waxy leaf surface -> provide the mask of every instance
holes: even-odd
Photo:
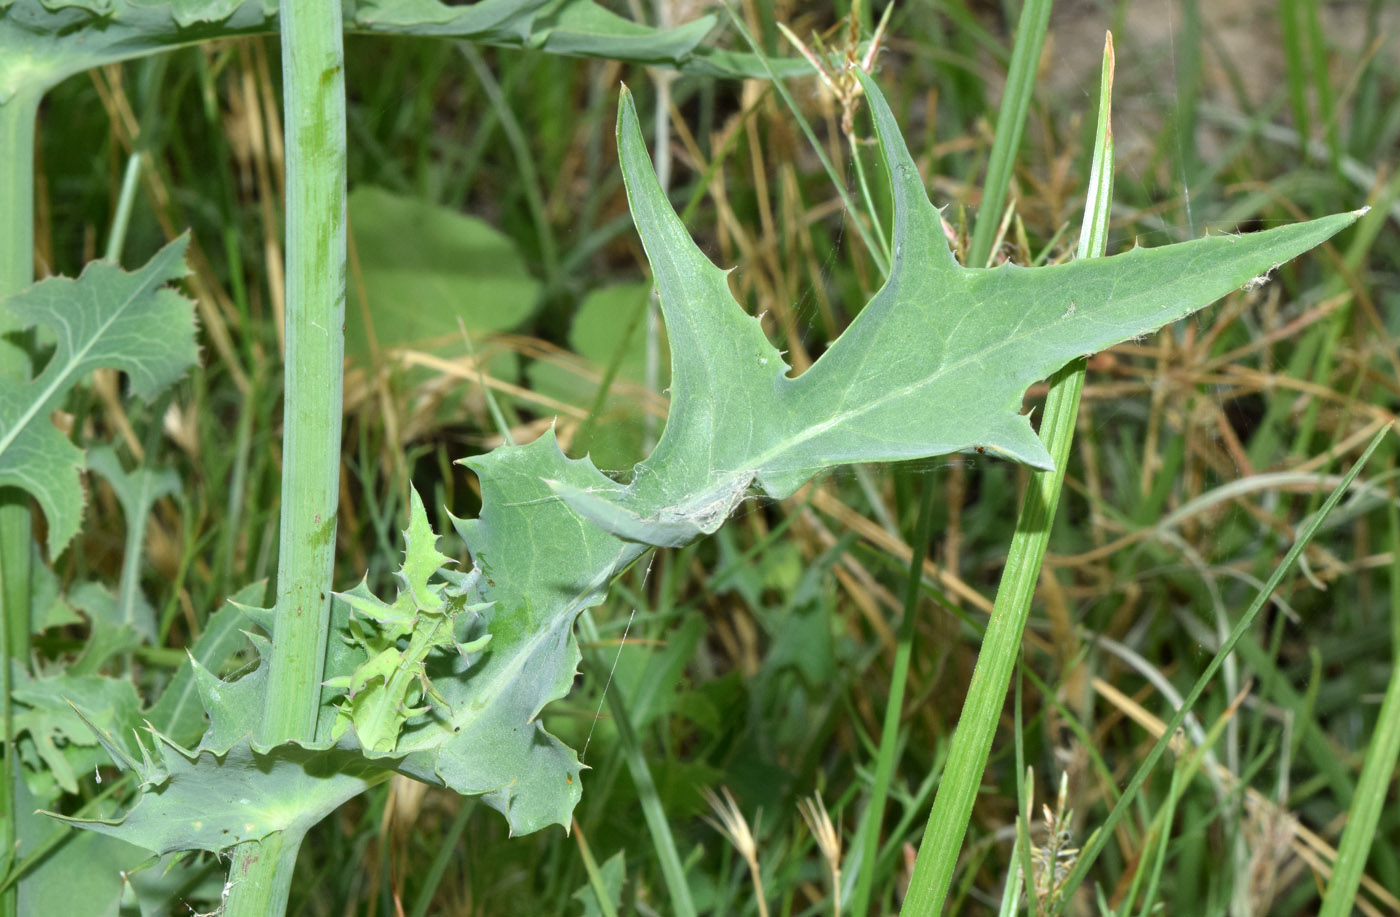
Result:
[[[1009,264],[993,269],[964,269],[955,260],[891,113],[874,83],[862,74],[893,195],[891,276],[849,327],[809,370],[796,378],[760,327],[732,298],[725,272],[714,266],[695,245],[655,180],[629,96],[624,96],[617,140],[632,211],[653,269],[672,353],[671,409],[665,431],[653,455],[637,466],[632,482],[580,490],[560,481],[554,489],[581,513],[621,537],[650,544],[675,546],[718,527],[753,485],[772,498],[784,498],[821,470],[846,463],[914,459],[976,449],[1046,469],[1051,460],[1020,407],[1025,389],[1074,359],[1146,333],[1197,310],[1332,236],[1360,215],[1349,213],[1246,235],[1219,235],[1174,245],[1030,270]]]

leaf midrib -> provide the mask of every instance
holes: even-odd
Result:
[[[81,349],[73,350],[65,366],[60,366],[54,378],[41,393],[19,417],[13,428],[0,439],[0,456],[4,455],[19,437],[39,415],[45,412],[50,401],[76,382],[68,380],[106,332],[140,296],[149,291],[152,285],[158,288],[168,279],[158,271],[153,271],[150,277],[142,281],[109,317],[99,324],[95,332]],[[48,374],[48,367],[37,379],[21,386],[21,390],[33,385]],[[61,354],[56,351],[48,366],[58,363]],[[53,313],[66,327],[68,323],[61,315]],[[80,281],[70,281],[75,284]]]

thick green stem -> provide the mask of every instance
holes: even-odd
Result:
[[[0,299],[28,287],[33,281],[33,197],[35,123],[40,94],[21,91],[0,106]],[[0,488],[0,606],[3,610],[7,658],[27,659],[29,642],[29,606],[31,543],[30,498],[17,488]],[[0,377],[28,379],[30,368],[26,353],[2,337],[16,328],[7,311],[0,310]]]
[[[260,841],[245,842],[234,848],[223,911],[223,915],[276,915],[285,913],[296,860],[303,835],[299,834],[294,837],[284,832],[277,832]]]
[[[0,851],[12,851],[15,839],[15,781],[18,777],[10,740],[12,734],[11,681],[10,659],[28,660],[32,535],[29,496],[16,488],[0,488],[0,618],[0,688],[3,723],[3,785],[0,789]],[[0,298],[25,288],[32,282],[33,258],[33,222],[34,148],[36,117],[41,93],[20,91],[0,106]],[[15,328],[6,311],[0,308],[0,378],[27,377],[30,368],[25,353],[2,337]],[[10,888],[0,899],[0,914],[8,915],[16,912],[15,888]]]
[[[345,103],[340,3],[336,0],[283,0],[281,9],[286,147],[286,359],[281,519],[276,618],[265,711],[256,742],[263,746],[310,739],[314,736],[327,638],[336,529],[342,404],[343,327],[346,253],[345,201],[346,189]]]
[[[314,740],[327,641],[336,529],[342,406],[343,327],[346,260],[346,155],[342,23],[340,0],[283,0],[281,7],[286,163],[286,336],[282,492],[277,601],[265,707],[255,744],[265,746]],[[283,914],[302,834],[277,832],[257,842],[238,846],[230,870],[226,917]]]

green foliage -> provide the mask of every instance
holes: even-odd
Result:
[[[50,555],[62,553],[78,529],[84,500],[81,485],[82,454],[48,420],[70,388],[94,369],[113,368],[126,372],[131,393],[147,401],[185,372],[196,360],[192,304],[165,285],[186,273],[184,255],[187,239],[183,237],[161,249],[145,266],[129,274],[105,262],[92,263],[78,279],[51,278],[7,299],[2,304],[24,328],[46,327],[55,334],[55,349],[41,373],[24,384],[0,378],[0,484],[22,488],[34,496],[48,518]]]
[[[514,329],[536,310],[541,284],[529,274],[512,241],[484,221],[448,209],[372,187],[360,187],[348,196],[348,211],[364,292],[361,303],[356,284],[347,306],[346,352],[367,366],[375,347],[388,348],[413,343],[460,341],[459,321],[473,335]]]
[[[0,0],[0,104],[18,92],[42,92],[66,77],[100,65],[212,39],[271,32],[277,29],[276,0],[177,0],[149,3],[138,0]],[[345,5],[345,31],[397,35],[425,35],[536,49],[551,53],[618,58],[643,63],[681,67],[695,72],[759,75],[758,63],[749,57],[702,49],[699,42],[713,29],[716,18],[711,14],[672,29],[657,29],[626,20],[591,0],[487,0],[455,6],[435,0],[361,0]],[[788,72],[801,72],[805,64],[790,61]]]
[[[1067,361],[1187,314],[1331,235],[1355,219],[1351,213],[1246,236],[1227,236],[1054,268],[967,270],[956,265],[890,111],[872,83],[866,83],[895,203],[892,277],[851,327],[810,370],[794,380],[760,328],[730,297],[725,275],[703,257],[666,201],[649,164],[629,95],[619,112],[619,149],[633,213],[652,264],[668,326],[673,372],[671,417],[657,450],[624,485],[561,453],[552,434],[466,461],[481,481],[482,506],[477,519],[454,521],[473,558],[471,572],[452,572],[415,494],[396,599],[383,603],[361,585],[335,603],[316,740],[307,746],[253,747],[250,737],[265,700],[268,638],[253,639],[264,662],[239,680],[223,681],[195,662],[193,674],[211,724],[198,748],[188,752],[156,733],[156,752],[126,750],[108,730],[96,730],[116,759],[139,775],[144,795],[125,821],[84,824],[161,852],[192,847],[214,850],[279,831],[297,836],[339,803],[397,771],[483,799],[506,815],[513,834],[568,822],[580,791],[578,758],[537,722],[543,707],[569,690],[580,655],[572,631],[578,613],[601,600],[611,580],[653,545],[681,544],[717,528],[754,485],[772,497],[787,495],[814,473],[843,462],[912,458],[980,447],[1043,467],[1048,459],[1018,408],[1025,387]],[[266,610],[244,610],[274,640],[278,621]]]
[[[98,730],[111,734],[128,735],[140,725],[140,701],[132,682],[91,675],[60,673],[34,679],[17,671],[11,697],[17,707],[14,716],[14,731],[22,756],[37,755],[39,760],[29,759],[25,774],[35,798],[48,801],[56,796],[56,789],[71,793],[78,792],[77,777],[104,762],[97,740],[85,720]]]
[[[327,680],[327,686],[346,690],[333,736],[338,738],[352,725],[361,744],[370,752],[393,752],[404,724],[430,713],[431,705],[413,706],[430,698],[446,706],[446,700],[433,688],[426,668],[430,655],[443,651],[456,652],[469,664],[492,640],[489,633],[460,642],[456,633],[471,630],[472,618],[490,606],[465,604],[472,584],[467,576],[456,576],[454,584],[430,583],[452,561],[436,550],[436,539],[417,491],[412,492],[409,527],[405,532],[405,559],[398,576],[404,584],[393,604],[385,604],[372,595],[363,582],[353,591],[337,595],[366,621],[351,617],[349,628],[353,641],[365,651],[367,658],[352,674]],[[450,706],[442,712],[451,717]]]
[[[672,409],[660,443],[627,485],[605,480],[587,488],[556,480],[550,484],[574,509],[617,536],[646,544],[675,546],[716,530],[754,484],[774,499],[788,496],[816,472],[839,464],[910,459],[976,449],[1047,469],[1050,459],[1019,407],[1026,387],[1071,361],[1189,314],[1330,237],[1359,216],[1344,214],[1245,236],[1223,236],[1033,270],[1007,264],[992,270],[960,268],[947,247],[939,218],[877,87],[864,78],[894,197],[893,262],[889,280],[846,331],[810,369],[795,379],[756,321],[733,302],[726,276],[697,249],[652,176],[630,101],[625,95],[618,143],[633,213],[653,267],[672,350]]]

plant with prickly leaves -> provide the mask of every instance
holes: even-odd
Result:
[[[470,632],[489,603],[468,603],[474,582],[470,575],[445,569],[453,562],[435,548],[439,537],[433,531],[417,491],[411,493],[410,524],[405,533],[405,560],[397,576],[403,583],[393,604],[386,604],[370,593],[363,581],[354,590],[336,595],[353,610],[348,625],[351,640],[368,658],[349,675],[333,677],[325,685],[346,691],[332,734],[337,739],[352,727],[366,751],[392,753],[405,723],[429,715],[434,706],[422,702],[431,699],[443,708],[435,715],[449,720],[453,712],[447,700],[434,689],[426,667],[433,654],[457,653],[468,666],[492,639],[489,633],[461,640],[457,632]],[[430,582],[440,575],[446,582]]]
[[[774,499],[789,495],[816,473],[843,463],[907,459],[978,448],[1044,468],[1051,462],[1019,407],[1026,387],[1069,361],[1185,315],[1327,238],[1356,218],[1350,213],[1243,237],[1226,236],[1045,269],[969,270],[957,265],[889,109],[866,74],[856,74],[869,99],[893,198],[892,266],[887,283],[813,368],[794,378],[755,320],[732,300],[724,274],[700,253],[654,178],[629,95],[619,112],[619,151],[633,215],[653,268],[673,352],[672,414],[656,450],[624,484],[561,452],[551,435],[467,461],[482,483],[479,517],[455,523],[471,554],[471,570],[453,569],[414,494],[397,596],[383,602],[362,585],[331,600],[326,547],[333,543],[337,425],[322,440],[324,461],[302,462],[289,442],[284,491],[285,550],[308,543],[320,551],[315,565],[284,552],[280,588],[296,577],[304,590],[269,609],[233,606],[220,614],[218,640],[196,653],[138,734],[129,696],[105,710],[100,696],[85,704],[86,727],[139,786],[139,797],[124,817],[68,820],[159,853],[189,850],[233,851],[231,913],[266,913],[283,903],[298,845],[308,829],[340,804],[397,773],[479,797],[505,814],[513,834],[568,823],[581,791],[578,757],[539,725],[543,707],[569,690],[580,655],[571,629],[580,611],[602,600],[610,581],[653,546],[678,545],[715,530],[754,489]],[[591,3],[491,0],[465,7],[411,0],[349,5],[349,28],[456,35],[575,53],[660,54],[657,35],[619,32],[602,41],[584,27],[603,21]],[[335,329],[336,287],[342,289],[343,140],[329,106],[308,105],[321,147],[289,145],[289,177],[315,161],[327,166],[324,197],[298,198],[288,209],[293,275],[317,290],[327,311],[307,317],[291,295],[288,315],[310,327]],[[226,2],[146,6],[114,0],[81,66],[220,34],[271,28],[270,4]],[[31,116],[38,92],[81,62],[62,45],[60,32],[81,33],[97,21],[81,2],[64,12],[21,0],[0,6],[0,41],[33,40],[29,50],[0,64],[0,107]],[[288,436],[299,430],[300,410],[338,418],[336,365],[313,380],[314,395],[288,383]],[[218,677],[230,633],[250,625],[260,664],[239,679]],[[28,453],[15,452],[8,481],[23,484],[41,473]],[[301,483],[316,476],[331,482],[318,504],[291,496]],[[268,711],[309,710],[306,722],[268,729]],[[25,427],[48,412],[37,392],[26,389]],[[131,276],[99,271],[113,290],[160,268],[149,265]],[[298,666],[285,663],[295,632],[311,638]],[[36,492],[54,524],[72,507]],[[201,737],[189,712],[194,694],[210,720]],[[326,234],[309,233],[293,216],[321,218]],[[339,354],[333,332],[320,339],[324,354]],[[288,32],[287,44],[300,52],[304,36]],[[693,45],[661,58],[681,61]]]
[[[396,772],[481,797],[505,814],[514,833],[568,822],[580,790],[578,757],[539,726],[540,710],[569,689],[579,656],[571,628],[579,612],[601,600],[611,579],[653,546],[681,544],[717,528],[753,487],[771,497],[787,496],[812,475],[841,463],[912,458],[980,448],[1043,467],[1050,462],[1018,406],[1026,387],[1069,361],[1189,313],[1332,235],[1356,219],[1353,213],[1244,236],[1224,236],[1051,268],[976,270],[957,266],[891,113],[873,82],[864,80],[893,197],[893,267],[886,285],[811,370],[794,379],[756,321],[733,301],[723,273],[701,254],[670,207],[651,170],[630,98],[625,93],[619,115],[619,150],[633,215],[653,269],[668,327],[673,369],[671,415],[658,447],[625,485],[562,453],[551,435],[466,461],[482,482],[480,516],[455,523],[471,554],[471,571],[452,571],[415,496],[397,597],[385,603],[360,585],[334,604],[314,736],[307,741],[263,745],[253,731],[268,698],[267,658],[282,618],[262,609],[243,612],[268,635],[254,639],[264,664],[239,680],[224,681],[197,665],[195,678],[212,725],[197,748],[186,750],[155,731],[135,749],[97,730],[116,759],[139,776],[142,796],[124,820],[83,824],[157,851],[209,849],[284,835],[293,842],[339,803]]]
[[[98,677],[97,671],[109,658],[123,658],[153,633],[149,610],[135,585],[141,539],[131,537],[118,598],[94,582],[75,587],[67,601],[88,614],[91,636],[69,674],[96,679],[92,690],[73,691],[30,667],[30,636],[56,619],[46,609],[69,606],[41,591],[53,578],[32,546],[30,499],[37,500],[49,524],[50,554],[55,560],[77,531],[83,500],[78,478],[83,466],[82,454],[56,433],[46,419],[73,382],[104,355],[137,354],[130,367],[117,359],[104,364],[128,370],[134,392],[145,395],[149,372],[194,356],[192,334],[181,347],[177,316],[158,333],[123,338],[119,320],[112,350],[105,341],[82,342],[50,361],[41,378],[31,380],[26,310],[35,300],[15,299],[13,310],[0,308],[0,602],[4,620],[0,656],[20,663],[0,668],[7,742],[0,800],[0,849],[12,850],[20,803],[13,792],[20,775],[44,787],[74,788],[73,775],[90,767],[92,745],[60,697],[93,698],[105,689],[124,698],[133,686]],[[32,282],[35,122],[41,98],[57,82],[93,67],[215,39],[277,31],[286,24],[272,0],[174,0],[142,4],[128,0],[0,0],[0,298],[22,290]],[[345,31],[389,35],[431,35],[580,56],[603,56],[708,73],[755,72],[754,60],[700,44],[715,22],[711,15],[668,29],[656,29],[618,16],[592,0],[493,0],[458,7],[432,0],[366,0],[340,5]],[[173,247],[129,277],[109,265],[96,265],[78,281],[52,281],[33,297],[55,294],[92,307],[118,303],[128,316],[177,300],[158,274],[180,260]],[[0,857],[0,914],[10,911],[15,883],[82,860],[45,853],[51,840],[21,826],[18,858]],[[333,534],[334,503],[314,508],[294,497],[299,485],[334,465],[316,458],[284,481],[285,518],[313,520],[313,537],[325,544]],[[145,500],[169,482],[141,469],[128,482],[114,456],[103,464],[127,512],[129,533],[142,531]],[[292,652],[293,665],[274,652],[271,678],[279,686],[287,675],[309,690],[277,691],[268,724],[284,712],[316,710],[316,700],[298,703],[280,695],[309,695],[318,674],[303,666],[307,653]],[[291,605],[328,592],[328,553],[316,561],[284,555],[282,581],[299,584]],[[183,692],[167,711],[152,707],[150,717],[179,747],[191,743],[192,692]],[[288,418],[339,413],[338,402],[288,384]],[[138,720],[104,718],[94,710],[94,723],[126,742]],[[290,156],[289,173],[315,158],[343,174],[343,142],[340,151],[314,157]],[[306,18],[320,25],[333,19],[337,40],[343,23],[320,7]],[[186,688],[209,683],[187,668],[175,680]],[[340,372],[328,365],[310,387],[329,392],[329,379]],[[284,545],[302,545],[305,528],[283,528]],[[124,299],[117,286],[145,283],[148,293]],[[312,656],[325,622],[309,615]],[[362,718],[378,688],[353,700]],[[294,281],[322,270],[319,262],[308,271],[293,265]],[[37,804],[52,805],[57,790],[41,791]],[[100,910],[112,888],[91,897]],[[298,631],[287,625],[282,644],[292,643]],[[308,327],[338,325],[312,315]],[[311,241],[289,224],[289,234],[303,236],[287,247]],[[311,739],[298,729],[275,737]],[[296,104],[298,111],[321,111],[323,106]],[[338,424],[327,442],[338,447]],[[330,94],[344,94],[336,81]]]

